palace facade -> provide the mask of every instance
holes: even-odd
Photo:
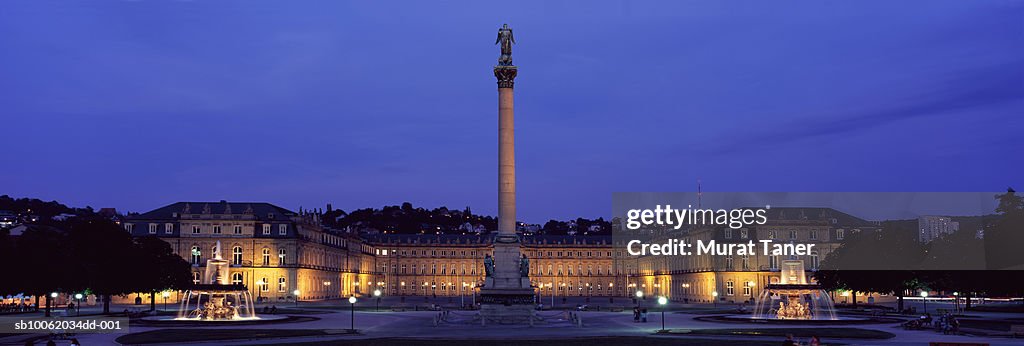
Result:
[[[317,212],[293,212],[270,203],[221,202],[180,202],[126,218],[123,226],[135,236],[156,236],[170,244],[175,252],[192,264],[193,282],[204,283],[212,278],[203,278],[205,264],[220,243],[220,255],[231,263],[230,280],[250,288],[254,297],[265,301],[318,300],[371,295],[375,290],[390,296],[471,297],[484,280],[483,258],[492,252],[490,237],[477,235],[431,235],[363,234],[324,227]],[[780,256],[625,256],[623,249],[615,249],[610,236],[536,236],[523,236],[523,252],[530,260],[530,276],[541,302],[570,297],[634,297],[639,290],[649,297],[662,296],[681,302],[742,302],[756,298],[764,286],[779,280]],[[812,272],[849,232],[878,228],[875,224],[829,208],[773,208],[765,225],[734,230],[700,229],[686,232],[687,241],[713,239],[720,243],[744,243],[766,239],[782,242],[815,243],[815,251],[801,258]]]

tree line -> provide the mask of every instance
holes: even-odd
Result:
[[[20,235],[12,235],[10,229],[0,231],[0,263],[9,263],[4,280],[0,280],[0,295],[15,295],[34,296],[38,308],[42,297],[45,301],[47,316],[51,307],[50,292],[58,292],[72,295],[76,293],[93,294],[102,300],[104,313],[110,313],[109,303],[112,296],[141,292],[154,293],[170,289],[187,289],[191,284],[191,266],[182,258],[175,254],[169,244],[155,237],[133,237],[112,219],[94,214],[76,216],[65,221],[51,221],[28,225]],[[151,308],[155,308],[155,298],[151,298]]]
[[[978,236],[976,227],[965,227],[951,234],[946,234],[928,243],[918,242],[918,225],[900,221],[885,221],[878,231],[864,231],[848,235],[839,247],[822,262],[821,267],[814,275],[816,280],[826,288],[832,290],[848,290],[854,293],[853,301],[856,305],[856,292],[875,292],[895,295],[898,300],[898,309],[903,311],[904,297],[908,292],[919,290],[957,292],[963,297],[987,296],[1018,297],[1024,296],[1024,235],[1024,200],[1010,188],[1006,193],[995,196],[999,203],[993,215],[979,222],[983,236]],[[967,308],[972,303],[967,298]]]

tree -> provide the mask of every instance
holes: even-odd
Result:
[[[136,286],[137,274],[132,272],[133,266],[133,242],[131,236],[115,223],[109,220],[95,217],[80,217],[71,222],[68,227],[68,239],[72,255],[75,260],[80,280],[84,282],[86,287],[103,299],[103,313],[109,313],[110,296],[131,293]]]
[[[175,253],[170,245],[156,237],[147,236],[134,239],[132,260],[133,272],[138,273],[131,283],[134,291],[150,293],[150,300],[151,310],[155,310],[157,292],[170,289],[187,289],[191,284],[191,273],[190,264]]]
[[[13,280],[5,280],[4,290],[12,294],[23,293],[36,297],[36,306],[39,307],[39,297],[44,297],[46,301],[45,315],[50,316],[51,301],[50,292],[75,290],[83,286],[81,279],[72,268],[77,262],[77,258],[73,257],[66,241],[66,234],[58,229],[46,226],[31,226],[15,240],[14,257],[18,259],[17,263],[26,264],[11,267]]]

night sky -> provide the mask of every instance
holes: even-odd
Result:
[[[613,191],[691,191],[701,179],[705,191],[999,191],[1021,185],[1024,146],[1024,3],[1017,1],[658,1],[563,2],[305,1],[0,1],[0,118],[5,161],[0,171],[0,194],[58,200],[71,206],[115,207],[122,211],[144,211],[178,201],[268,201],[288,208],[333,206],[346,210],[410,202],[420,207],[472,207],[476,213],[496,214],[497,94],[492,69],[497,60],[496,29],[506,21],[515,29],[517,169],[519,219],[529,222],[610,215]]]

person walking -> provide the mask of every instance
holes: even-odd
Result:
[[[636,306],[633,310],[633,315],[634,323],[638,323],[640,320],[640,309],[637,307]]]

